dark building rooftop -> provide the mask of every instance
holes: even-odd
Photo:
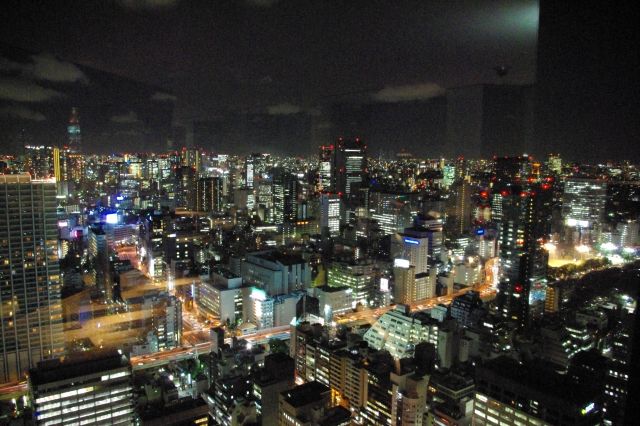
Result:
[[[345,290],[350,288],[347,286],[334,286],[325,285],[316,287],[319,290],[329,293],[337,292]]]
[[[214,267],[211,272],[221,276],[226,279],[232,279],[241,278],[228,269],[221,267]]]
[[[301,407],[321,400],[323,395],[331,391],[328,387],[316,381],[312,381],[296,387],[290,390],[281,393],[287,403],[294,407]]]
[[[260,258],[264,260],[276,263],[280,263],[287,266],[305,263],[304,259],[300,256],[295,254],[283,253],[274,249],[273,251],[269,251],[249,253],[249,256]]]
[[[318,422],[319,426],[332,426],[341,425],[348,421],[351,417],[351,412],[347,409],[340,406],[336,406],[328,409],[322,419]]]
[[[78,353],[61,358],[43,361],[39,363],[36,368],[30,370],[29,375],[31,383],[35,386],[59,381],[68,380],[77,377],[120,368],[130,366],[129,361],[126,357],[115,350],[107,350],[103,351]]]
[[[476,371],[476,387],[481,392],[488,392],[490,396],[495,396],[499,398],[500,390],[536,400],[548,407],[552,407],[566,416],[576,415],[581,407],[598,400],[598,395],[591,389],[579,385],[567,375],[561,375],[555,372],[548,363],[540,362],[533,362],[522,364],[515,360],[507,357],[498,357],[478,367]]]

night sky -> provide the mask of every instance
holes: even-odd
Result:
[[[42,126],[52,120],[43,104],[60,106],[79,102],[74,96],[52,96],[48,89],[67,93],[61,85],[101,85],[100,78],[86,78],[82,67],[77,74],[68,62],[114,74],[148,84],[173,102],[169,94],[175,95],[174,125],[189,127],[193,121],[239,123],[237,127],[210,138],[195,136],[195,142],[208,149],[228,152],[260,149],[283,153],[309,154],[324,140],[350,131],[370,135],[370,145],[374,152],[401,145],[419,155],[440,155],[445,141],[434,102],[448,88],[480,84],[534,84],[537,70],[538,1],[417,1],[413,2],[244,0],[226,1],[134,0],[108,1],[24,1],[2,3],[5,25],[0,26],[0,41],[5,45],[40,53],[38,65],[16,75],[14,62],[5,58],[0,65],[0,100],[9,98],[9,104],[0,108],[0,113],[21,117],[26,126],[30,116]],[[15,99],[16,81],[45,89],[38,99]],[[358,111],[354,118],[342,116],[343,122],[352,122],[352,129],[334,120],[336,110]],[[124,106],[118,113],[124,121],[145,114]],[[510,67],[506,77],[498,79],[494,69],[498,64]],[[55,65],[58,79],[39,76]],[[100,144],[87,138],[88,150],[100,150]],[[562,140],[553,144],[554,151],[565,151]],[[268,129],[262,141],[258,129]],[[108,93],[109,103],[120,94]],[[48,57],[62,59],[57,65]],[[93,102],[101,101],[95,90]],[[586,157],[601,155],[596,150]]]

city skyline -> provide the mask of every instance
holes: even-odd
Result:
[[[628,5],[587,5],[540,0],[367,2],[363,1],[233,0],[103,0],[38,2],[24,0],[6,8],[9,23],[0,27],[0,424],[53,425],[334,426],[633,425],[640,385],[632,366],[640,362],[640,151],[637,89],[637,20]]]

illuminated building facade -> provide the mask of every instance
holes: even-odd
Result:
[[[427,392],[427,388],[429,377],[416,374],[412,371],[402,372],[398,374],[394,372],[391,373],[392,389],[393,394],[391,411],[392,425],[421,425],[426,410]]]
[[[272,296],[291,293],[296,290],[302,290],[307,288],[311,282],[311,271],[308,262],[298,255],[282,253],[273,249],[272,251],[263,251],[250,253],[243,262],[241,267],[242,271],[241,276],[246,283],[258,286],[265,291],[268,296]]]
[[[224,323],[228,321],[232,324],[236,323],[237,319],[241,317],[242,313],[242,293],[240,287],[226,287],[220,284],[207,280],[201,280],[198,285],[198,291],[196,299],[197,304],[200,314],[217,318]]]
[[[195,210],[201,212],[218,212],[222,210],[223,204],[223,185],[222,178],[218,177],[205,177],[197,180]]]
[[[506,357],[500,357],[483,364],[476,371],[476,389],[474,401],[473,424],[478,425],[500,424],[517,426],[524,425],[557,425],[564,424],[596,426],[602,423],[602,404],[597,393],[586,387],[579,386],[567,376],[558,374],[543,364],[532,366],[523,365],[517,361]]]
[[[279,413],[278,426],[313,426],[318,425],[347,426],[351,424],[350,419],[351,413],[342,407],[332,407],[331,400],[331,393],[330,388],[316,381],[312,381],[280,393],[279,402]]]
[[[410,304],[427,297],[426,286],[419,286],[419,283],[423,284],[422,280],[416,279],[415,266],[404,263],[399,259],[393,269],[394,279],[394,302],[402,304]],[[421,291],[423,287],[425,291]]]
[[[559,176],[562,172],[562,160],[559,154],[549,154],[547,162],[547,169],[552,173],[555,175]]]
[[[333,316],[343,314],[351,311],[353,307],[352,289],[348,287],[336,287],[325,285],[327,286],[320,286],[310,289],[319,302],[320,312],[324,319],[326,324],[332,320]]]
[[[320,151],[320,167],[318,180],[322,191],[335,193],[346,198],[355,195],[356,189],[365,184],[367,169],[367,146],[358,138],[348,140],[340,137],[335,145],[323,146]],[[328,179],[332,184],[327,185]]]
[[[399,304],[395,309],[385,313],[380,317],[364,335],[364,340],[373,348],[379,350],[386,350],[395,358],[400,359],[413,356],[415,345],[421,342],[428,342],[438,346],[438,338],[439,330],[438,323],[430,318],[410,316],[406,307]]]
[[[34,179],[46,179],[54,175],[54,148],[49,146],[42,146],[28,145],[24,147],[26,160],[25,168]]]
[[[142,309],[147,312],[147,319],[152,331],[156,336],[158,340],[158,350],[165,350],[179,347],[181,343],[183,326],[182,319],[182,303],[178,297],[164,294],[159,296],[145,299]]]
[[[590,244],[597,241],[599,232],[604,218],[606,197],[607,197],[607,187],[606,182],[595,179],[569,178],[564,182],[564,191],[562,199],[562,218],[567,230],[570,232],[567,238],[571,243],[582,244]]]
[[[499,233],[499,254],[502,270],[502,274],[498,288],[497,302],[498,314],[504,318],[517,323],[519,327],[528,327],[532,319],[542,314],[546,292],[546,276],[547,254],[540,241],[549,235],[551,188],[550,183],[529,177],[527,170],[530,170],[527,157],[500,158],[496,166],[494,203],[500,206]]]
[[[185,208],[189,210],[195,210],[197,194],[196,193],[198,176],[195,168],[188,166],[181,166],[175,170],[175,193],[174,197],[175,201],[175,206]]]
[[[54,359],[39,363],[37,368],[31,370],[29,376],[29,391],[33,406],[34,419],[38,425],[97,424],[127,425],[133,424],[135,416],[131,365],[125,356],[114,350],[75,354],[74,356],[63,359]]]
[[[321,232],[325,233],[332,237],[338,236],[340,233],[340,228],[342,205],[342,201],[338,195],[325,194],[321,194],[319,199],[320,205],[320,226]]]
[[[20,379],[25,371],[44,359],[60,356],[64,349],[60,287],[61,283],[57,252],[58,226],[56,214],[56,182],[32,180],[28,174],[18,175],[0,175],[0,313],[2,324],[0,331],[0,382],[14,381]]]
[[[366,146],[359,138],[348,140],[340,137],[333,152],[332,183],[333,191],[348,198],[356,193],[356,187],[365,186],[367,169]]]
[[[317,181],[317,190],[323,192],[333,192],[333,176],[335,172],[333,165],[333,161],[335,146],[333,144],[326,146],[321,146],[320,150]]]
[[[285,354],[275,352],[266,356],[264,362],[264,369],[259,370],[253,384],[253,396],[255,400],[256,413],[263,425],[276,425],[278,422],[279,394],[294,387],[294,360]]]
[[[376,285],[376,271],[373,263],[365,261],[361,261],[356,263],[334,262],[328,270],[327,279],[328,285],[332,287],[346,287],[352,289],[352,299],[353,303],[361,303],[365,306],[368,306],[372,300]]]

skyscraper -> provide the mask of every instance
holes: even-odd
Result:
[[[54,158],[53,153],[54,148],[49,146],[42,146],[29,145],[25,146],[26,164],[26,169],[34,179],[45,179],[52,175],[54,166],[53,162]]]
[[[259,174],[258,170],[260,167],[261,154],[256,153],[248,155],[245,159],[244,172],[245,178],[244,180],[246,188],[254,188],[254,179],[257,174]]]
[[[186,166],[193,168],[196,172],[196,176],[200,173],[202,169],[202,154],[199,149],[188,149],[184,146],[181,152],[181,165]]]
[[[41,360],[61,355],[64,348],[60,288],[60,278],[57,251],[56,188],[54,182],[32,180],[28,174],[22,175],[0,175],[0,315],[2,323],[0,330],[0,382],[18,380],[26,370],[33,367]]]
[[[340,197],[336,195],[321,194],[319,201],[320,205],[320,225],[321,231],[332,237],[339,235],[340,231],[341,203]]]
[[[361,139],[357,138],[351,140],[347,140],[341,137],[338,141],[337,145],[334,151],[332,177],[334,191],[347,197],[355,195],[356,188],[365,184],[365,179],[367,163],[366,156],[366,146]]]
[[[332,145],[324,145],[320,147],[320,150],[317,181],[317,188],[319,191],[328,192],[332,191],[332,178],[335,173],[333,169],[333,160],[335,145],[331,144]]]
[[[499,219],[500,257],[502,272],[497,299],[500,316],[517,323],[520,328],[528,326],[532,318],[542,313],[546,287],[546,275],[547,255],[540,242],[548,233],[550,210],[551,187],[549,183],[541,182],[512,171],[521,169],[522,157],[504,158],[500,165],[509,166],[495,171],[498,177],[495,181],[493,204],[500,209]],[[506,171],[511,169],[512,173]]]
[[[222,208],[223,182],[221,177],[206,177],[204,178],[200,178],[197,182],[196,211],[210,212],[212,211],[216,212],[221,210]]]
[[[452,185],[452,190],[453,194],[449,208],[449,215],[447,219],[447,227],[452,235],[462,236],[471,228],[472,204],[472,187],[467,181],[461,179]]]
[[[559,154],[549,154],[548,156],[547,165],[547,169],[552,173],[556,175],[560,175],[562,172],[562,160]]]
[[[197,174],[194,168],[187,166],[183,166],[176,169],[175,173],[175,199],[176,207],[183,207],[193,211],[196,207],[196,201],[197,195],[196,191],[197,183]]]
[[[79,112],[77,107],[72,107],[71,113],[68,126],[67,125],[68,139],[68,148],[73,152],[81,152],[81,134],[79,120]]]
[[[294,174],[286,172],[281,168],[273,168],[272,184],[272,188],[274,211],[274,223],[279,224],[286,222],[295,222],[298,215],[298,201],[300,193],[300,186],[297,178]]]
[[[598,233],[604,220],[605,206],[607,195],[607,186],[606,182],[596,179],[572,178],[566,179],[564,187],[564,191],[562,199],[562,217],[568,233],[568,241],[580,244],[589,244],[597,241]]]

